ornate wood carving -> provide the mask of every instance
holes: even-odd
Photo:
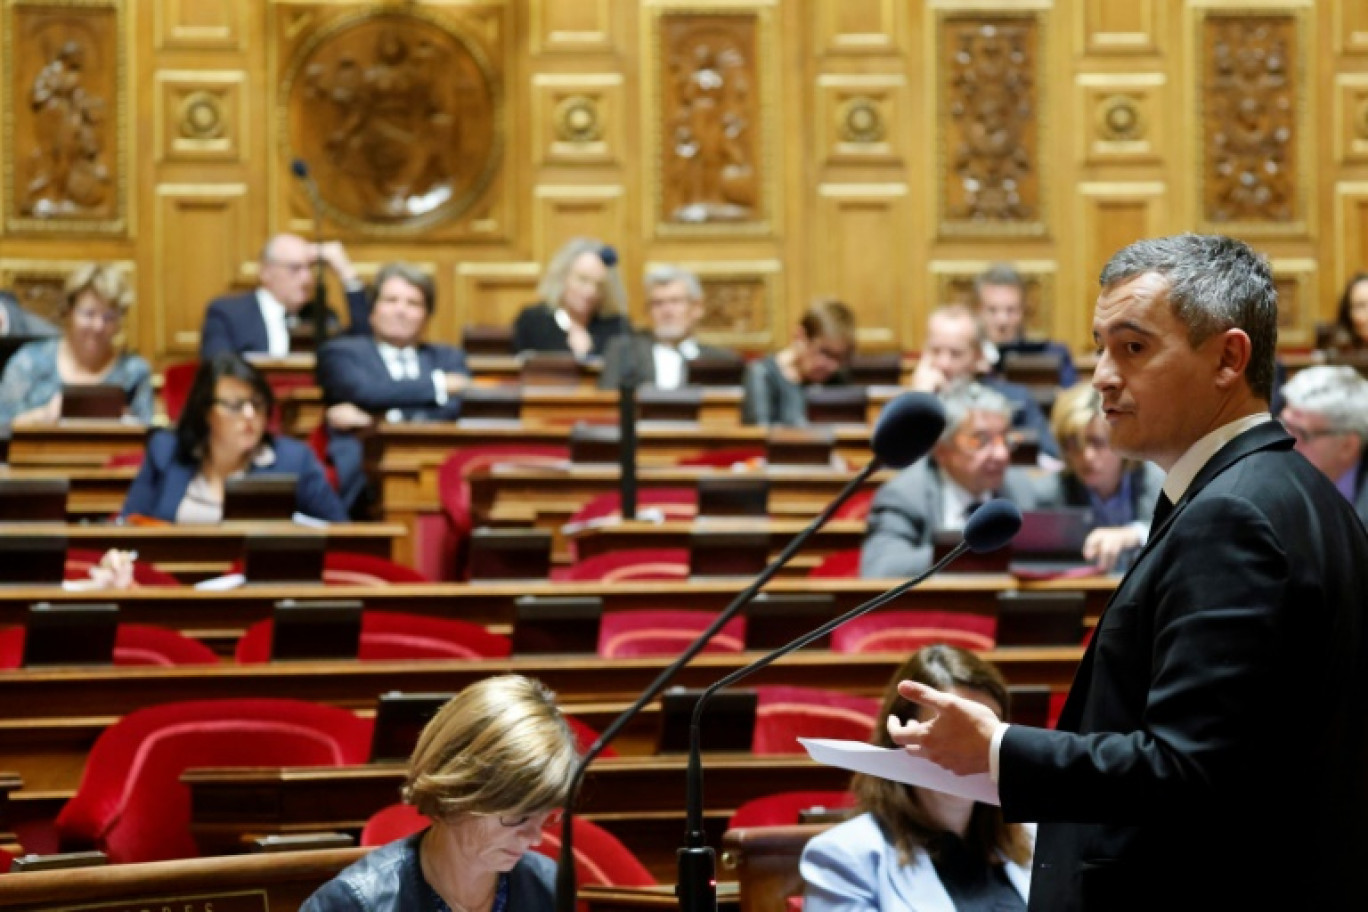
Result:
[[[120,7],[112,0],[55,4],[18,2],[10,4],[4,44],[5,74],[8,90],[5,140],[9,230],[123,231],[124,201],[122,177],[124,141]]]
[[[1038,135],[1041,112],[1039,83],[1040,27],[1037,18],[996,15],[952,16],[942,19],[940,45],[942,52],[940,71],[943,125],[942,188],[944,229],[988,233],[1016,233],[1043,230]]]
[[[756,222],[762,214],[761,133],[761,99],[758,89],[759,22],[755,14],[713,15],[683,13],[660,16],[661,57],[660,158],[662,221],[679,224]]]
[[[500,163],[502,133],[499,73],[482,45],[446,18],[414,9],[388,8],[340,17],[306,37],[288,65],[282,90],[286,155],[307,161],[328,215],[340,223],[374,234],[409,232],[465,215],[490,186]]]
[[[1203,214],[1208,223],[1292,223],[1300,214],[1297,105],[1299,73],[1295,57],[1298,48],[1296,20],[1286,15],[1252,16],[1209,15],[1203,23],[1204,60],[1202,93],[1203,157]]]

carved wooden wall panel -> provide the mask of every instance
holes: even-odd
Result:
[[[787,343],[798,316],[782,306],[785,297],[783,264],[775,260],[739,261],[686,261],[677,261],[698,275],[704,291],[704,316],[700,325],[700,337],[706,343],[765,351],[779,347]]]
[[[1324,292],[1328,295],[1338,295],[1345,280],[1353,273],[1368,267],[1368,181],[1344,181],[1335,188],[1334,218],[1332,239],[1333,249],[1333,281],[1324,284],[1332,287]],[[1333,319],[1334,309],[1323,300],[1321,310],[1322,318]]]
[[[216,72],[165,70],[155,73],[157,90],[153,98],[154,149],[158,161],[240,163],[245,149],[243,132],[249,123],[246,113],[246,73],[240,71]]]
[[[1156,162],[1165,148],[1165,119],[1162,115],[1166,78],[1161,73],[1137,73],[1133,74],[1082,74],[1077,79],[1080,103],[1078,136],[1082,145],[1082,157],[1090,164],[1134,162]]]
[[[1343,53],[1362,55],[1368,54],[1368,6],[1358,0],[1331,0],[1329,6],[1333,6],[1332,30],[1337,50]]]
[[[938,21],[938,58],[941,212],[941,233],[993,235],[1043,234],[1045,229],[1040,147],[1044,87],[1041,82],[1044,14],[1012,15],[1004,13],[944,13]]]
[[[1307,202],[1303,158],[1304,55],[1299,36],[1298,16],[1292,13],[1263,15],[1211,11],[1200,20],[1202,143],[1201,180],[1201,218],[1211,230],[1296,234],[1304,233]]]
[[[625,116],[623,77],[614,73],[602,74],[539,74],[533,78],[532,143],[539,166],[568,165],[621,165],[624,152]]]
[[[1079,186],[1075,235],[1078,247],[1074,262],[1079,282],[1080,295],[1085,301],[1088,314],[1097,293],[1097,278],[1105,264],[1116,251],[1135,240],[1164,233],[1166,220],[1163,204],[1166,196],[1166,187],[1156,183],[1117,184],[1083,184]]]
[[[11,291],[23,307],[53,322],[57,322],[63,295],[64,281],[79,261],[64,262],[60,261],[14,259],[0,259],[0,286]]]
[[[330,220],[353,232],[379,236],[415,236],[435,228],[460,227],[466,235],[476,232],[482,208],[496,192],[497,176],[503,163],[503,69],[501,9],[476,7],[461,13],[395,6],[331,16],[320,8],[315,21],[295,33],[282,32],[279,154],[284,164],[297,157],[306,162],[317,184],[322,208]]]
[[[121,40],[123,12],[121,0],[80,0],[60,5],[12,0],[4,9],[4,76],[6,89],[3,169],[6,176],[6,230],[10,232],[121,233],[127,230],[126,179],[128,148],[125,50]]]
[[[1273,257],[1270,262],[1278,295],[1278,343],[1284,347],[1311,347],[1315,344],[1316,298],[1316,262],[1314,258],[1281,258]]]
[[[899,120],[900,109],[899,100],[907,82],[902,76],[894,74],[825,74],[817,79],[818,102],[815,119],[815,150],[824,166],[860,164],[905,165],[908,152]]]
[[[248,247],[246,218],[247,186],[240,185],[163,185],[159,188],[153,223],[156,253],[152,263],[158,277],[157,294],[152,303],[154,335],[158,352],[193,358],[198,348],[203,309],[210,300],[238,283],[240,263],[256,259],[256,250]]]
[[[618,186],[558,186],[542,185],[535,190],[536,207],[534,211],[534,258],[544,263],[569,239],[580,236],[598,238],[610,243],[625,236],[623,188]],[[625,262],[620,270],[624,276],[629,275]]]
[[[250,6],[237,0],[152,0],[151,4],[153,20],[154,46],[161,50],[238,50],[246,32],[246,20]]]
[[[1334,108],[1334,136],[1337,161],[1342,163],[1359,164],[1368,164],[1368,73],[1346,73],[1336,77]]]
[[[470,323],[511,326],[519,311],[527,305],[537,301],[536,289],[542,273],[542,264],[538,262],[487,263],[461,262],[455,267],[455,305],[452,309],[452,321],[458,328]],[[445,336],[454,340],[460,339],[459,334]]]
[[[1153,54],[1159,52],[1165,18],[1165,3],[1161,0],[1083,0],[1074,7],[1084,53],[1102,55],[1133,54]]]
[[[612,22],[612,3],[608,0],[574,0],[574,2],[531,3],[532,26],[531,31],[532,42],[531,51],[535,54],[554,52],[568,53],[610,50],[613,44]]]
[[[715,234],[767,232],[774,204],[768,153],[774,97],[768,74],[769,23],[764,10],[711,13],[673,9],[656,12],[649,26],[650,69],[655,81],[654,131],[656,136],[654,173],[656,206],[650,217],[660,235],[696,229]]]
[[[910,329],[908,304],[911,280],[904,265],[906,256],[898,240],[906,236],[909,217],[907,188],[900,185],[876,186],[828,185],[819,188],[819,201],[814,228],[820,254],[813,257],[815,295],[839,297],[854,309],[857,319],[857,338],[864,344],[879,348],[889,348]]]
[[[815,8],[818,25],[817,47],[825,54],[881,54],[895,51],[898,46],[898,17],[900,4],[892,0],[844,0],[844,2],[821,4]]]

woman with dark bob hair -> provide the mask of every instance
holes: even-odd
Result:
[[[555,907],[555,862],[529,849],[541,842],[543,828],[559,816],[578,758],[575,735],[555,703],[553,694],[537,681],[518,675],[502,675],[479,680],[456,695],[427,724],[411,757],[402,798],[432,821],[427,829],[376,849],[317,890],[301,907],[301,912],[403,912],[410,910],[442,910],[446,912],[548,912]]]
[[[1368,272],[1361,272],[1353,274],[1343,288],[1338,307],[1334,329],[1330,343],[1333,348],[1354,350],[1368,348]]]
[[[121,516],[139,515],[178,523],[212,523],[222,520],[225,483],[229,477],[260,472],[296,475],[296,508],[299,513],[328,521],[345,522],[348,517],[317,458],[305,444],[285,436],[271,436],[265,429],[274,404],[272,390],[261,373],[235,353],[222,353],[199,366],[175,431],[157,431],[149,438],[144,459],[124,504]]]
[[[999,807],[864,774],[855,774],[852,785],[861,814],[812,838],[803,851],[800,868],[805,883],[804,912],[891,912],[895,910],[1025,910],[1034,835],[1026,826],[1005,823]],[[1003,718],[1008,710],[1008,688],[1000,672],[986,660],[958,647],[940,644],[920,648],[891,677],[879,718],[897,717],[903,723],[918,716],[918,706],[898,694],[898,683],[910,679],[982,703]],[[896,747],[885,726],[879,726],[871,742],[882,747]]]

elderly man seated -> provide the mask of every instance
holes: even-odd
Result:
[[[1359,518],[1368,525],[1368,454],[1364,445],[1368,438],[1368,382],[1350,366],[1325,366],[1305,367],[1281,388],[1286,403],[1278,416],[1285,428],[1296,440],[1295,448],[1328,477],[1354,506]]]
[[[999,392],[972,380],[949,385],[941,396],[946,414],[946,428],[929,457],[901,471],[879,489],[872,502],[859,570],[864,578],[904,577],[920,573],[932,565],[934,534],[940,530],[961,530],[973,510],[991,498],[1004,497],[1026,510],[1057,506],[1022,468],[1009,465],[1014,442],[1011,403]]]

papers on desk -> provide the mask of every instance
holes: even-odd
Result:
[[[916,757],[901,748],[884,748],[860,742],[818,738],[797,738],[814,760],[823,764],[922,787],[994,805],[1000,804],[997,787],[988,774],[958,776],[927,760]]]
[[[247,582],[244,575],[240,573],[230,573],[221,576],[204,579],[194,584],[192,588],[202,591],[227,591],[241,587]]]

